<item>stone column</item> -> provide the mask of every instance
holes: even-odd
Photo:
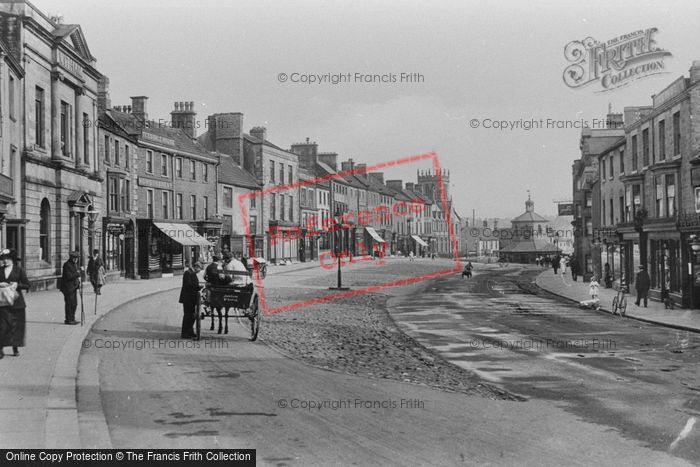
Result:
[[[51,103],[51,126],[50,130],[51,140],[51,153],[52,159],[62,161],[64,160],[61,149],[60,126],[60,99],[58,91],[58,83],[64,78],[59,72],[53,72],[51,78],[51,84],[50,95]]]
[[[74,119],[75,137],[74,139],[75,143],[75,148],[74,152],[76,164],[76,168],[86,171],[89,170],[89,162],[85,163],[84,142],[84,124],[82,120],[82,104],[84,101],[84,88],[80,87],[75,89],[75,115]]]

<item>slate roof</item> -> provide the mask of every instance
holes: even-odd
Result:
[[[133,114],[121,112],[111,109],[107,111],[114,120],[117,123],[129,134],[143,138],[144,131],[173,141],[172,148],[177,150],[201,155],[205,155],[209,157],[214,157],[203,145],[198,142],[193,141],[182,129],[160,124],[154,121],[142,121]]]
[[[508,245],[500,250],[501,253],[554,253],[562,251],[554,244],[544,239],[537,239],[529,238],[531,239],[522,240]]]
[[[549,222],[549,220],[538,214],[533,211],[529,212],[527,211],[515,218],[511,221],[512,223],[516,222]]]
[[[227,155],[222,155],[220,164],[218,170],[218,182],[230,185],[252,189],[261,189],[261,187],[250,173],[235,164],[231,157]]]

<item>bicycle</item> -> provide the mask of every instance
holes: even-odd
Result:
[[[627,304],[625,285],[621,285],[618,290],[617,294],[614,298],[612,304],[612,315],[618,314],[622,317],[624,317],[626,312]]]

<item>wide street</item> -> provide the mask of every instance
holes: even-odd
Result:
[[[455,275],[407,287],[395,288],[264,317],[259,342],[249,342],[244,328],[233,321],[229,335],[218,335],[206,326],[200,342],[178,339],[181,315],[176,292],[163,292],[125,306],[98,320],[83,346],[78,390],[80,434],[85,447],[255,447],[262,465],[394,464],[398,465],[513,464],[567,464],[615,463],[623,465],[679,465],[699,462],[697,431],[670,447],[691,416],[697,414],[697,379],[698,336],[577,308],[534,289],[532,269],[479,266],[471,281]],[[265,294],[273,307],[327,293],[336,276],[319,267],[285,271],[278,266],[265,280]],[[355,265],[344,272],[344,283],[355,288],[450,267],[447,261],[388,259],[384,265],[369,263]],[[597,348],[582,348],[574,342],[597,339]],[[561,349],[564,341],[579,347]],[[104,428],[94,421],[103,416]]]

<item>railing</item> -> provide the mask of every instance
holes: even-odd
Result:
[[[13,199],[14,196],[14,189],[13,178],[0,174],[0,195],[3,195]]]

